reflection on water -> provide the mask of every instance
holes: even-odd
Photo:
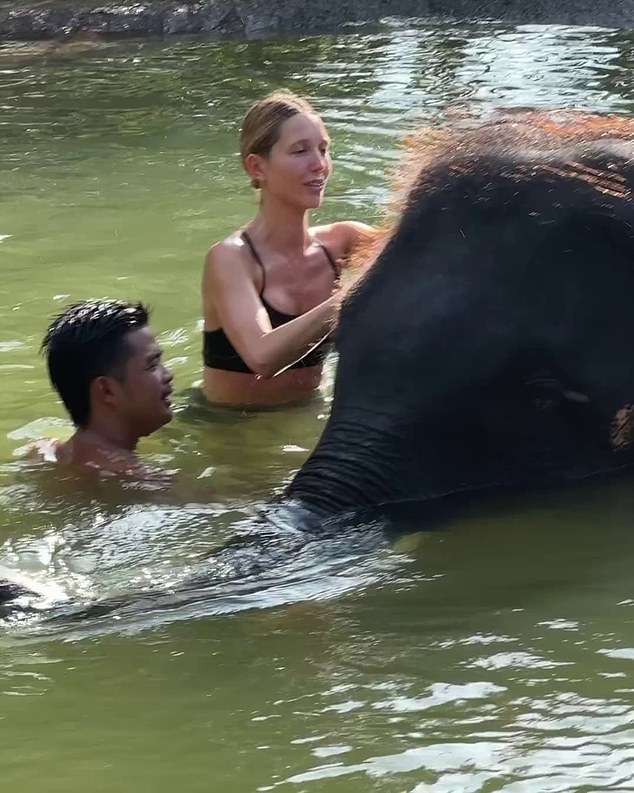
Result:
[[[280,85],[307,95],[323,113],[334,141],[335,171],[320,220],[350,217],[373,222],[389,197],[388,174],[397,161],[400,140],[411,127],[451,112],[485,113],[498,106],[561,106],[630,113],[634,94],[631,32],[598,28],[508,27],[496,23],[427,25],[417,20],[389,20],[372,32],[288,41],[0,45],[0,207],[0,369],[3,375],[3,409],[0,413],[0,563],[61,588],[66,603],[0,633],[0,767],[5,790],[62,791],[121,791],[141,782],[155,790],[295,791],[532,791],[633,790],[631,635],[634,502],[628,480],[575,493],[488,504],[447,527],[387,546],[380,528],[343,525],[340,536],[292,549],[291,539],[230,563],[209,554],[238,532],[254,525],[315,444],[329,409],[334,360],[321,398],[301,409],[257,414],[209,410],[194,394],[200,374],[199,279],[204,250],[251,215],[255,206],[236,154],[239,119],[250,100]],[[34,438],[71,431],[61,407],[52,397],[37,350],[47,320],[67,300],[99,295],[144,299],[154,307],[154,323],[177,381],[175,421],[142,449],[153,462],[178,471],[169,487],[135,487],[30,465],[13,454]]]

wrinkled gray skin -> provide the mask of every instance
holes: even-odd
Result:
[[[343,530],[336,516],[354,511],[370,515],[392,512],[404,504],[424,507],[422,522],[468,498],[498,490],[558,486],[627,469],[633,464],[629,405],[634,402],[634,210],[630,190],[634,183],[634,145],[630,142],[607,140],[560,150],[532,145],[531,150],[489,146],[439,159],[414,188],[397,229],[369,272],[344,305],[337,340],[339,360],[331,415],[318,446],[287,489],[285,503],[271,511],[293,529],[278,539],[274,524],[230,544],[219,552],[222,559],[258,565],[257,546],[266,547],[265,565],[309,538]],[[12,598],[12,588],[5,585],[0,597]]]

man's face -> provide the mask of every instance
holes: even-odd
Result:
[[[125,339],[131,354],[126,363],[117,396],[117,405],[130,432],[140,436],[149,435],[171,420],[172,414],[171,402],[172,386],[172,375],[162,362],[162,353],[150,328],[145,327],[130,332]]]

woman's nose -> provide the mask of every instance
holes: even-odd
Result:
[[[317,150],[314,154],[312,161],[312,166],[313,170],[318,170],[320,171],[325,169],[327,164],[327,155]]]

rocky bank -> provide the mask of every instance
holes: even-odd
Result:
[[[344,0],[338,3],[331,0],[201,0],[197,2],[175,2],[168,0],[153,0],[137,3],[101,3],[96,0],[15,0],[11,3],[0,1],[0,40],[32,40],[54,38],[93,37],[97,38],[190,35],[212,38],[235,36],[248,38],[275,35],[339,31],[355,24],[376,21],[387,16],[404,16],[424,18],[466,20],[490,19],[513,23],[594,25],[610,27],[634,27],[634,0]]]

